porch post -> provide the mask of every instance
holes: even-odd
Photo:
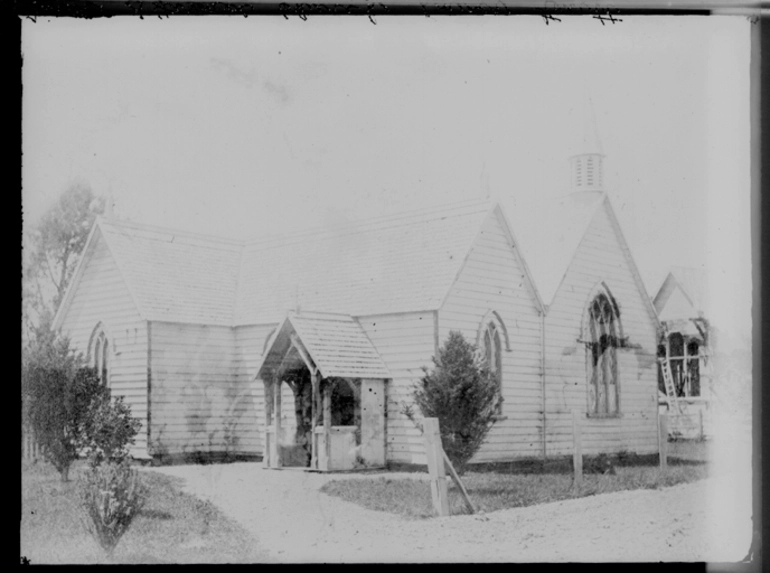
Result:
[[[282,467],[281,451],[280,447],[281,425],[281,395],[282,385],[280,377],[275,377],[273,383],[273,397],[274,401],[273,414],[273,440],[271,444],[271,467],[278,468]]]
[[[318,421],[319,402],[318,398],[320,377],[317,371],[311,372],[311,386],[312,390],[311,407],[311,469],[318,469],[318,442],[315,431]]]
[[[324,453],[325,467],[319,468],[320,469],[328,470],[330,465],[331,455],[331,384],[327,381],[323,389],[323,424],[324,446]]]
[[[272,456],[273,444],[275,440],[271,439],[273,404],[273,387],[272,380],[265,378],[263,379],[264,391],[264,399],[265,423],[263,433],[263,468],[270,468]]]

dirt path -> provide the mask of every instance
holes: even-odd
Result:
[[[666,489],[622,492],[495,512],[487,515],[413,520],[365,509],[317,491],[329,479],[373,479],[364,475],[323,475],[292,471],[263,470],[260,464],[243,463],[207,466],[180,466],[151,470],[185,479],[185,490],[211,501],[255,536],[276,562],[438,562],[690,561],[736,561],[747,553],[751,538],[751,523],[746,518],[746,491],[750,491],[750,475],[728,475]],[[388,476],[420,479],[425,474],[392,474]]]

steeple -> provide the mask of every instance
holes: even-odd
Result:
[[[585,109],[582,115],[583,122],[582,137],[578,144],[579,148],[575,150],[576,154],[570,157],[571,187],[573,191],[604,191],[603,168],[603,154],[592,103],[589,95],[586,101]]]

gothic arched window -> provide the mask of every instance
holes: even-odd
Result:
[[[92,333],[88,356],[88,364],[95,369],[100,381],[105,385],[109,385],[109,369],[111,352],[109,340],[101,324],[99,323]]]
[[[479,334],[480,342],[479,349],[486,365],[495,377],[498,385],[500,396],[497,407],[497,413],[502,415],[502,342],[500,328],[493,320],[483,325],[482,330]]]
[[[600,291],[591,302],[588,309],[588,331],[587,352],[589,384],[588,391],[589,415],[613,415],[619,413],[617,350],[621,339],[619,317],[617,306],[612,298],[606,293]]]

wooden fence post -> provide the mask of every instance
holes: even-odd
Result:
[[[664,472],[667,468],[667,454],[668,432],[667,414],[659,414],[659,430],[658,428],[659,436],[659,454],[660,470]]]
[[[704,440],[704,423],[703,408],[699,409],[699,416],[700,436],[700,440]]]
[[[577,491],[582,487],[583,475],[583,466],[581,442],[581,428],[579,420],[579,414],[578,410],[572,410],[573,428],[573,457],[574,479],[574,486]]]
[[[465,487],[443,448],[442,446],[442,454],[446,468],[448,469],[453,480],[460,491],[463,497],[467,507],[471,514],[475,514],[476,509],[471,500]]]
[[[448,490],[444,462],[444,454],[440,435],[438,418],[425,418],[423,422],[427,462],[430,476],[432,497],[434,506],[439,516],[449,516]]]

